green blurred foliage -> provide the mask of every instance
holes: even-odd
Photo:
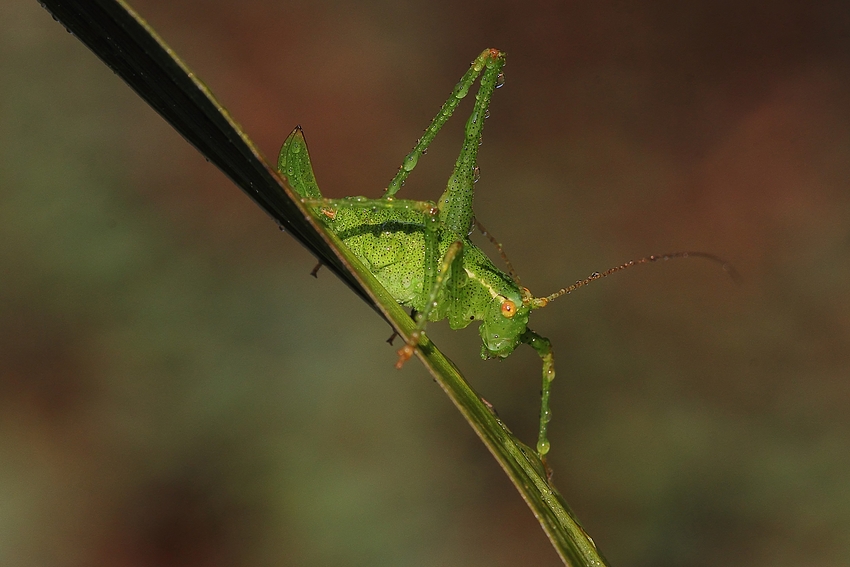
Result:
[[[531,326],[554,341],[557,357],[551,460],[559,487],[613,565],[843,565],[850,554],[850,24],[850,5],[838,2],[593,2],[247,2],[139,0],[133,4],[203,79],[268,156],[294,126],[303,125],[324,194],[377,196],[474,56],[491,45],[509,53],[506,87],[496,93],[484,137],[476,213],[503,243],[527,286],[543,295],[599,269],[651,253],[697,248],[730,258],[745,276],[739,288],[711,264],[687,261],[637,269],[573,294],[534,314]],[[557,558],[521,500],[433,382],[415,363],[396,373],[388,327],[327,272],[310,279],[313,260],[33,1],[0,4],[0,499],[0,564],[13,566],[152,565],[557,565]],[[539,363],[530,348],[501,363],[478,360],[477,333],[433,325],[428,331],[523,440],[535,439]],[[411,198],[436,198],[456,155],[465,116],[451,121],[404,189]]]

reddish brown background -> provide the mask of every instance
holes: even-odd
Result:
[[[557,484],[613,565],[844,565],[850,550],[850,10],[846,2],[313,2],[139,0],[133,4],[204,80],[269,157],[296,123],[305,128],[320,185],[328,196],[378,195],[474,55],[489,46],[508,52],[507,85],[496,93],[485,133],[476,213],[503,242],[528,287],[543,295],[594,271],[646,254],[681,249],[713,251],[734,261],[746,280],[737,288],[713,265],[695,260],[637,269],[562,299],[532,317],[532,327],[553,340],[558,357],[551,458]],[[327,272],[310,279],[313,260],[33,1],[0,5],[0,564],[17,566],[442,565],[556,565],[558,560],[518,496],[430,378],[415,363],[396,373],[386,325]],[[540,363],[528,348],[500,364],[478,360],[477,332],[428,329],[522,439],[533,440]],[[411,197],[434,198],[441,192],[459,145],[464,116],[451,121],[404,189]]]

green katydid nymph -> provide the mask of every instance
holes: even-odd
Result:
[[[504,83],[505,54],[495,49],[487,49],[476,58],[413,149],[406,157],[381,198],[352,197],[326,200],[321,193],[315,179],[301,128],[297,127],[285,141],[279,155],[278,169],[318,219],[340,238],[398,302],[414,311],[417,324],[416,329],[398,352],[397,368],[413,355],[428,322],[448,319],[451,329],[464,328],[474,321],[481,321],[482,358],[507,358],[521,343],[530,344],[543,360],[542,394],[537,451],[542,460],[550,448],[546,430],[551,416],[549,407],[550,387],[555,375],[553,354],[550,342],[527,327],[530,312],[594,280],[634,265],[675,257],[700,256],[723,262],[710,254],[681,252],[642,258],[590,276],[546,297],[534,297],[520,282],[498,243],[475,220],[473,209],[473,186],[478,179],[477,158],[485,119],[493,92]],[[396,194],[431,142],[480,75],[481,79],[472,113],[467,121],[462,148],[444,192],[436,202],[396,199]],[[497,268],[468,237],[476,226],[493,242],[508,266],[508,274]]]

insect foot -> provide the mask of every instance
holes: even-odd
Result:
[[[395,365],[396,369],[401,369],[406,361],[412,357],[419,342],[421,335],[419,331],[414,331],[411,336],[409,341],[397,351],[398,357],[399,357]]]

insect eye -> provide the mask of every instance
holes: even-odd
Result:
[[[501,306],[501,313],[505,318],[510,318],[514,316],[516,311],[516,306],[514,302],[510,300],[505,300]]]

